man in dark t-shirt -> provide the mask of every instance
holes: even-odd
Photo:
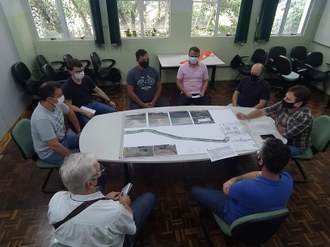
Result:
[[[232,98],[232,102],[233,106],[252,107],[257,108],[255,109],[260,109],[266,106],[266,104],[270,97],[270,86],[268,82],[262,78],[265,71],[265,67],[261,63],[257,63],[252,66],[251,71],[251,76],[248,77],[241,80],[234,93]]]
[[[130,109],[148,108],[158,106],[164,106],[164,102],[160,97],[162,89],[162,86],[159,73],[155,68],[149,66],[149,56],[147,52],[143,49],[139,49],[136,53],[136,60],[139,64],[133,68],[128,72],[126,80],[127,86],[127,92],[130,98]]]
[[[105,94],[103,90],[98,87],[92,79],[88,76],[84,74],[83,66],[80,61],[76,59],[71,59],[73,60],[68,61],[67,66],[71,76],[64,84],[62,87],[62,90],[65,97],[65,103],[76,113],[80,123],[82,127],[95,115],[101,114],[110,113],[115,111],[116,104],[110,100],[109,96]],[[105,101],[105,103],[97,102],[92,101],[92,92],[96,93],[97,95]],[[95,110],[95,112],[91,111]]]

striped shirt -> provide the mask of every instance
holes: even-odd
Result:
[[[311,112],[307,107],[303,107],[292,113],[289,112],[288,109],[282,109],[281,101],[269,107],[265,108],[267,115],[276,114],[275,125],[280,124],[285,127],[285,131],[281,134],[288,140],[288,145],[295,146],[303,150],[308,148],[311,144],[311,134],[313,123],[313,118]]]

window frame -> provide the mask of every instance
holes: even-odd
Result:
[[[310,1],[309,8],[306,10],[308,11],[304,11],[300,20],[300,22],[299,26],[301,25],[301,22],[304,17],[304,21],[301,27],[298,27],[298,32],[300,28],[302,32],[298,33],[283,33],[283,32],[285,29],[285,27],[288,15],[290,9],[291,1],[293,0],[287,0],[284,12],[282,17],[278,32],[277,33],[273,33],[271,32],[270,36],[280,36],[284,37],[293,36],[304,36],[305,32],[309,22],[313,7],[315,3],[315,1],[313,0],[307,0]],[[275,14],[274,21],[276,17],[276,15]]]
[[[190,30],[190,37],[194,38],[198,38],[217,37],[234,37],[236,34],[237,30],[237,26],[239,19],[239,12],[238,10],[238,15],[237,22],[235,26],[235,32],[228,35],[228,33],[219,33],[219,27],[220,23],[219,22],[221,13],[221,9],[223,2],[223,0],[192,0],[191,8],[191,12],[193,15],[193,8],[194,2],[199,3],[206,3],[210,2],[210,3],[214,2],[214,4],[218,5],[216,6],[215,23],[214,29],[212,35],[208,36],[194,35],[192,35],[193,27],[193,22],[192,24],[193,19],[191,19]]]
[[[139,25],[137,29],[141,34],[140,36],[133,36],[121,35],[122,40],[123,39],[155,39],[166,38],[170,38],[171,20],[171,1],[173,0],[117,0],[119,4],[119,2],[133,1],[138,2],[138,11],[137,11],[140,24]],[[144,5],[144,2],[167,2],[168,4],[168,35],[166,36],[146,36],[145,33],[146,29],[145,31],[144,23],[145,17],[143,9]],[[122,30],[120,25],[120,32],[121,34],[127,30]]]
[[[32,24],[33,30],[37,39],[41,41],[57,40],[64,41],[69,41],[86,40],[91,41],[89,40],[94,40],[95,33],[92,16],[90,15],[91,24],[91,28],[93,32],[93,36],[77,37],[70,37],[69,32],[68,26],[66,20],[62,0],[54,0],[56,4],[56,7],[58,12],[60,24],[62,29],[62,33],[60,38],[54,37],[49,37],[43,38],[39,37],[37,26],[35,22],[29,0],[25,1],[23,1],[27,13],[29,13],[29,17]],[[86,0],[89,6],[89,9],[91,9],[89,0]]]

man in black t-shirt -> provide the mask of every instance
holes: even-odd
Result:
[[[84,74],[82,63],[78,59],[73,59],[67,62],[67,66],[68,70],[71,75],[71,77],[66,81],[62,87],[62,90],[65,97],[65,103],[76,113],[80,123],[82,127],[95,115],[110,113],[115,111],[116,104],[108,97],[102,89],[100,89],[90,77]],[[95,102],[92,101],[92,92],[96,93],[97,95],[105,101],[105,103]],[[96,111],[94,113],[86,109],[81,109],[82,105]]]
[[[247,77],[241,80],[234,93],[232,99],[232,106],[253,107],[257,109],[265,108],[266,104],[270,97],[270,86],[268,82],[262,78],[265,71],[265,66],[260,63],[258,63],[253,65],[251,69],[251,73],[250,77]]]

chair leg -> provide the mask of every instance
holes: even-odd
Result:
[[[236,81],[238,77],[239,77],[241,73],[237,73],[239,74],[235,77],[234,81]]]
[[[57,190],[53,189],[46,189],[48,182],[54,169],[50,169],[50,171],[49,171],[45,180],[41,188],[41,191],[44,193],[55,193],[59,191],[57,188]]]
[[[293,181],[296,183],[308,183],[309,179],[308,181],[308,178],[305,173],[298,161],[299,160],[297,160],[293,158],[292,159],[295,163],[301,174],[304,179],[305,180],[299,181]]]
[[[203,208],[200,212],[199,217],[203,231],[209,244],[209,246],[213,246],[212,240],[211,240],[208,227],[207,228],[208,223],[207,220],[209,217],[210,212],[207,209]]]

